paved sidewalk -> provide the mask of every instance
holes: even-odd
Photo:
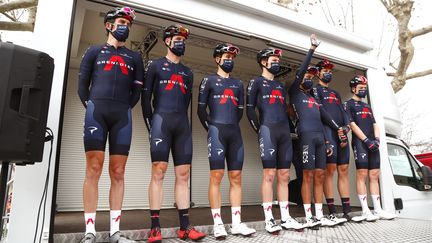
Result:
[[[212,231],[212,226],[197,226],[198,229],[210,235],[201,241],[202,242],[246,243],[265,242],[325,242],[354,242],[358,243],[363,242],[367,243],[374,242],[431,242],[432,236],[432,221],[426,221],[407,219],[397,219],[389,221],[385,220],[380,220],[376,222],[351,223],[345,223],[344,225],[333,227],[322,227],[318,230],[311,230],[307,229],[302,232],[288,231],[283,231],[277,236],[271,235],[264,231],[264,225],[263,221],[246,223],[251,227],[255,228],[257,232],[254,236],[250,237],[235,236],[229,235],[225,241],[218,241],[211,235]],[[68,242],[77,242],[83,234],[56,234],[53,241],[57,243]],[[124,232],[127,236],[140,242],[146,242],[148,230],[132,230]],[[170,228],[162,230],[165,237],[164,242],[172,243],[177,242],[186,242],[175,238],[175,230],[178,228]],[[103,232],[97,235],[98,242],[106,242],[108,234],[107,232]],[[229,225],[226,225],[228,231],[229,233]]]

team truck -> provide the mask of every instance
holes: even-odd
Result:
[[[432,168],[432,152],[430,152],[428,153],[416,154],[415,156],[417,160],[419,160],[423,165],[428,166]]]
[[[422,166],[399,139],[401,127],[399,112],[395,98],[385,73],[378,63],[376,57],[369,55],[374,46],[371,41],[328,25],[299,16],[297,13],[265,1],[227,0],[196,1],[192,0],[160,0],[156,1],[108,0],[39,0],[34,33],[29,47],[48,53],[56,61],[47,124],[54,132],[53,154],[51,164],[49,158],[50,145],[45,145],[43,163],[16,168],[13,185],[13,196],[6,242],[33,242],[35,235],[44,242],[58,240],[53,232],[57,212],[83,212],[82,187],[85,169],[85,160],[82,138],[84,109],[77,95],[78,71],[82,55],[90,45],[105,43],[106,37],[103,22],[103,15],[114,7],[127,5],[135,9],[138,14],[127,43],[127,47],[141,52],[145,61],[165,55],[165,47],[160,40],[162,28],[173,23],[179,23],[189,28],[191,32],[183,62],[194,71],[195,79],[190,116],[193,134],[193,163],[190,181],[192,207],[208,207],[207,187],[209,175],[206,136],[195,113],[197,102],[198,86],[204,75],[214,72],[215,65],[211,55],[213,49],[219,42],[230,42],[240,47],[241,53],[236,59],[236,67],[232,75],[246,83],[254,76],[259,75],[260,69],[255,60],[257,51],[267,46],[283,49],[283,73],[277,78],[290,84],[309,47],[309,35],[314,32],[322,41],[312,61],[313,65],[325,57],[335,63],[333,85],[345,101],[352,96],[348,81],[356,74],[366,75],[369,81],[368,101],[372,106],[377,123],[381,129],[381,174],[380,178],[381,200],[384,209],[399,214],[398,224],[420,222],[425,227],[432,224],[432,211],[432,199],[430,170]],[[147,130],[142,119],[141,108],[133,109],[133,139],[126,171],[126,187],[123,210],[148,209],[147,191],[151,168]],[[245,149],[245,161],[243,173],[243,205],[257,205],[261,204],[260,183],[262,172],[257,137],[245,118],[240,123]],[[174,171],[169,168],[164,184],[165,189],[163,208],[174,208]],[[99,183],[99,199],[98,210],[108,210],[109,177],[105,168]],[[353,206],[360,206],[356,193],[354,160],[351,152],[350,169],[350,182],[351,202]],[[228,184],[225,180],[221,188],[223,205],[229,205]],[[46,191],[46,203],[39,207],[48,171],[49,175]],[[291,169],[291,179],[295,179],[295,170]],[[336,193],[336,204],[341,204]],[[73,237],[64,242],[72,242]]]

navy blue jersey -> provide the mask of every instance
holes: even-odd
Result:
[[[349,121],[346,113],[343,107],[342,103],[341,98],[338,92],[328,87],[323,86],[318,84],[312,89],[312,94],[318,103],[322,105],[329,114],[334,121],[340,125],[348,125]]]
[[[175,63],[169,60],[165,57],[155,60],[149,62],[146,68],[142,102],[142,108],[147,127],[151,127],[150,123],[153,113],[181,113],[182,115],[186,114],[190,103],[193,84],[193,75],[192,71],[181,63]]]
[[[85,107],[88,100],[110,100],[128,104],[132,107],[137,103],[140,97],[144,76],[144,68],[142,59],[139,53],[132,51],[125,47],[115,47],[108,44],[103,45],[89,47],[83,56],[80,67],[79,78],[79,87],[78,92],[81,100]]]
[[[309,92],[304,91],[300,89],[300,85],[303,79],[314,52],[314,50],[310,49],[306,57],[300,67],[297,73],[294,81],[289,89],[290,102],[292,105],[297,115],[298,121],[297,127],[297,131],[299,134],[305,132],[323,132],[323,127],[322,120],[331,127],[336,130],[338,129],[339,125],[334,122],[329,115]]]
[[[208,129],[208,123],[215,124],[238,124],[243,114],[244,98],[243,82],[241,81],[230,77],[224,78],[216,74],[204,78],[201,82],[198,100],[198,114],[201,122],[206,129]],[[209,115],[206,110],[207,106],[209,107]]]
[[[362,131],[368,138],[374,138],[374,131],[373,124],[375,124],[376,123],[373,115],[371,107],[368,104],[361,101],[357,101],[353,99],[349,99],[351,100],[346,101],[344,105],[348,115],[350,122],[354,122]]]
[[[247,91],[247,115],[250,122],[255,131],[258,132],[260,124],[265,124],[288,123],[289,121],[287,110],[286,97],[286,93],[284,84],[276,80],[268,80],[262,76],[250,80]],[[257,106],[259,113],[259,123],[255,109]]]

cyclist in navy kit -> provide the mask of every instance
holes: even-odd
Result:
[[[124,172],[131,142],[132,129],[131,110],[139,100],[143,83],[144,73],[144,68],[141,55],[126,48],[124,43],[128,37],[129,30],[135,17],[134,10],[128,7],[123,7],[109,11],[104,18],[104,22],[108,37],[106,44],[89,47],[83,57],[80,68],[78,93],[81,100],[86,109],[84,128],[84,141],[87,164],[83,190],[84,212],[86,227],[85,237],[80,241],[87,243],[95,242],[96,231],[94,226],[98,199],[98,183],[103,167],[106,140],[109,139],[109,172],[111,181],[110,196],[110,235],[109,242],[135,242],[128,239],[120,233],[119,228],[124,190]]]
[[[242,168],[244,157],[244,151],[240,128],[238,124],[243,115],[244,97],[244,91],[242,81],[232,78],[230,74],[234,66],[234,59],[239,53],[239,48],[231,44],[224,43],[216,46],[213,53],[214,59],[218,67],[217,73],[206,77],[201,81],[198,102],[198,115],[203,126],[208,132],[208,154],[210,166],[209,200],[214,221],[213,231],[216,239],[224,239],[227,235],[221,216],[221,197],[220,186],[224,173],[226,159],[230,184],[230,196],[232,219],[231,233],[235,235],[239,234],[248,236],[256,232],[254,229],[248,227],[241,222],[241,199],[242,195],[241,186],[241,180]],[[207,114],[207,106],[210,110]]]
[[[356,163],[357,173],[357,189],[358,195],[362,208],[362,213],[361,220],[374,221],[378,219],[393,219],[397,215],[382,210],[380,202],[379,182],[380,164],[380,155],[379,151],[380,139],[380,131],[373,114],[371,106],[361,100],[367,96],[367,86],[368,80],[363,75],[355,75],[350,81],[350,86],[353,98],[345,102],[345,108],[350,120],[350,125],[353,132],[352,141],[353,152]],[[369,210],[367,202],[367,194],[366,181],[369,175],[369,187],[374,207],[375,215]]]
[[[159,219],[159,214],[163,196],[163,181],[168,165],[169,152],[171,151],[174,163],[175,177],[175,197],[179,215],[180,227],[178,238],[196,240],[203,239],[206,235],[196,230],[190,225],[188,210],[190,206],[189,189],[189,179],[192,156],[192,142],[191,129],[187,113],[191,98],[193,83],[193,74],[191,70],[180,62],[185,50],[185,42],[189,34],[189,30],[181,25],[171,25],[164,29],[163,40],[167,48],[167,56],[149,62],[146,68],[144,87],[141,102],[144,119],[150,135],[150,148],[152,164],[152,174],[149,189],[149,196],[151,220],[151,229],[148,242],[161,242],[162,238]]]
[[[332,226],[336,224],[323,216],[322,207],[322,200],[324,177],[325,175],[324,170],[326,166],[326,153],[329,157],[332,153],[331,145],[326,142],[323,125],[323,121],[335,130],[339,130],[339,126],[334,122],[326,111],[315,99],[310,93],[313,85],[312,79],[317,73],[317,69],[313,67],[309,68],[308,67],[315,49],[319,46],[319,42],[314,35],[311,35],[311,46],[307,55],[297,72],[295,79],[289,90],[290,101],[298,118],[297,131],[300,140],[300,144],[302,152],[303,172],[302,191],[302,195],[306,217],[306,225],[309,227],[314,227],[320,224],[324,226]],[[314,188],[314,192],[316,219],[312,217],[311,206],[311,186],[313,182]]]
[[[288,117],[286,99],[286,90],[284,84],[274,79],[274,76],[279,72],[280,68],[279,60],[282,54],[282,50],[271,48],[266,48],[257,53],[257,61],[262,69],[262,73],[259,77],[252,79],[249,83],[247,91],[247,116],[252,127],[258,134],[258,138],[263,169],[262,190],[263,207],[265,218],[265,228],[267,232],[272,233],[280,231],[282,226],[285,229],[300,229],[304,227],[289,215],[288,202],[288,193],[289,171],[291,164],[293,155],[290,128],[290,121]],[[281,226],[276,224],[272,213],[273,191],[273,183],[275,175],[277,178],[277,195],[281,212]],[[256,113],[256,107],[259,112],[259,122]]]
[[[334,65],[328,60],[324,59],[316,65],[319,71],[318,75],[319,83],[312,89],[312,94],[318,103],[323,106],[335,122],[343,126],[339,131],[335,131],[324,123],[324,131],[328,140],[333,148],[333,152],[331,156],[327,157],[326,176],[324,186],[324,193],[326,197],[329,213],[328,219],[339,224],[346,222],[350,211],[348,171],[349,159],[349,153],[348,140],[346,135],[349,131],[349,123],[348,118],[343,107],[339,93],[329,87],[333,75],[332,70]],[[338,187],[341,197],[344,215],[344,218],[340,218],[336,217],[336,210],[334,204],[333,181],[333,175],[337,165],[338,173]]]

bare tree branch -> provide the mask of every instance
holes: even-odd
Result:
[[[6,3],[1,3],[0,6],[0,12],[6,12],[17,9],[21,9],[25,8],[36,7],[38,3],[38,0],[17,0],[15,1],[14,1]]]
[[[406,80],[411,79],[425,76],[430,75],[432,74],[432,69],[428,69],[430,70],[420,71],[422,72],[417,72],[406,75],[406,79],[408,79]]]
[[[406,72],[413,58],[414,54],[414,47],[412,43],[413,34],[410,30],[408,26],[411,16],[414,0],[381,0],[382,4],[386,7],[387,11],[397,20],[398,26],[398,39],[400,55],[400,61],[399,61],[396,73],[391,83],[393,88],[394,92],[398,92],[405,86],[406,82]]]
[[[331,20],[329,19],[328,15],[325,10],[325,9],[322,4],[322,2],[323,1],[319,0],[319,3],[321,7],[321,11],[322,10],[327,21],[327,23],[330,23]],[[333,24],[334,26],[334,23]]]
[[[352,32],[356,31],[355,30],[354,19],[354,2],[355,1],[351,0],[351,18]]]
[[[432,32],[432,25],[431,25],[415,30],[411,31],[413,37],[412,38]]]
[[[17,21],[17,19],[16,19],[7,13],[0,13],[2,14],[8,18],[12,21]]]
[[[335,25],[335,22],[331,14],[329,14],[329,16],[331,20],[333,25]],[[327,10],[329,10],[329,6],[327,1],[325,1],[326,6]]]
[[[10,22],[0,21],[0,29],[10,31],[33,31],[34,25],[34,23],[26,22]]]
[[[393,77],[397,74],[393,72],[389,72],[385,74],[388,76],[393,76]]]

